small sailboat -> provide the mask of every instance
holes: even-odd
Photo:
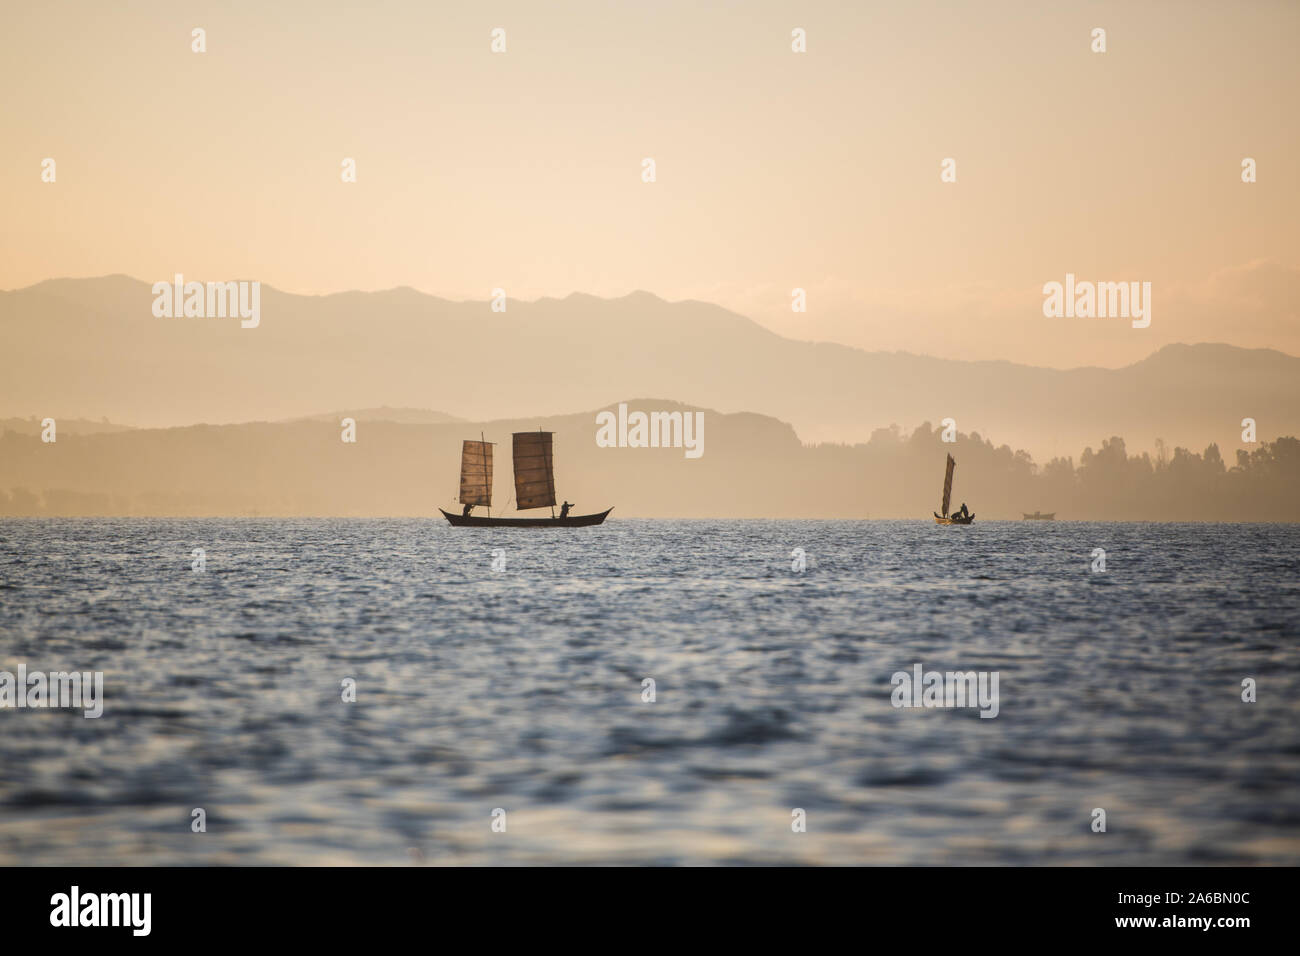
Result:
[[[518,511],[551,506],[551,517],[511,518],[473,515],[467,512],[473,506],[491,507],[493,482],[493,442],[467,440],[463,441],[459,500],[466,508],[466,513],[456,514],[439,509],[451,525],[461,527],[506,527],[527,528],[550,527],[581,527],[601,524],[613,508],[594,514],[570,516],[564,513],[560,516],[553,514],[556,502],[552,453],[553,433],[540,431],[513,433],[513,462],[516,506]]]
[[[975,517],[975,513],[964,513],[964,504],[963,511],[949,516],[948,510],[950,505],[955,461],[952,456],[948,454],[942,501],[942,514],[934,512],[934,517],[937,524],[954,525],[968,525],[972,523]]]
[[[1034,513],[1023,513],[1023,520],[1031,520],[1050,521],[1055,520],[1055,513],[1043,513],[1039,511],[1035,511]]]

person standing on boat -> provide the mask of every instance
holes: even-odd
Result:
[[[472,509],[474,505],[468,503],[464,505],[462,515],[464,517],[470,517]]]
[[[562,505],[560,515],[559,517],[562,519],[566,518],[573,505],[565,500]]]
[[[968,516],[969,514],[967,507],[967,505],[963,502],[960,509],[960,515],[964,518]]]

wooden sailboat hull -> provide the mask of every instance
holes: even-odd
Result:
[[[974,512],[964,517],[943,517],[935,513],[933,513],[936,524],[945,525],[968,525],[972,523],[975,517]]]
[[[600,525],[613,509],[608,509],[600,513],[565,517],[525,518],[490,517],[449,513],[440,508],[439,510],[452,526],[461,527],[545,528],[582,527]]]

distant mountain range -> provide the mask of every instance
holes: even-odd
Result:
[[[463,419],[437,411],[414,408],[395,408],[382,406],[374,408],[353,409],[301,417],[290,421],[310,421],[338,423],[345,417],[372,422],[385,422],[401,424],[445,424],[463,421]]]
[[[123,276],[52,280],[0,295],[0,415],[103,418],[130,425],[163,426],[320,418],[321,408],[393,406],[392,414],[426,415],[410,409],[441,409],[446,420],[527,419],[604,406],[628,394],[647,394],[724,411],[760,413],[792,424],[802,442],[864,442],[877,428],[954,419],[958,429],[1027,450],[1040,462],[1122,434],[1132,450],[1153,448],[1156,440],[1200,449],[1214,440],[1227,452],[1240,446],[1241,419],[1255,418],[1261,439],[1300,433],[1300,359],[1282,353],[1211,344],[1167,346],[1141,362],[1121,368],[1042,369],[1003,362],[964,362],[790,340],[717,306],[691,301],[671,303],[643,291],[610,301],[579,294],[560,300],[508,301],[506,312],[493,312],[487,302],[450,302],[406,288],[315,297],[288,294],[262,286],[260,327],[244,330],[237,319],[153,317],[151,284]]]
[[[402,424],[445,424],[458,422],[463,420],[434,410],[407,408],[393,408],[383,406],[375,408],[355,409],[299,417],[286,421],[293,422],[307,421],[337,423],[348,417],[369,422],[384,422]],[[74,418],[57,418],[56,423],[56,435],[85,435],[126,431],[139,427],[110,422],[105,418],[98,421]],[[42,418],[35,416],[24,418],[0,418],[0,434],[7,431],[28,435],[39,435],[43,432]]]
[[[56,419],[56,436],[61,435],[85,435],[118,432],[132,430],[130,426],[110,422],[105,419],[97,421],[66,417]],[[10,431],[25,435],[40,435],[43,430],[42,417],[30,416],[26,418],[0,417],[0,434]]]

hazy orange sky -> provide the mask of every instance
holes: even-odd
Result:
[[[11,5],[0,40],[4,148],[0,153],[0,289],[57,277],[125,273],[150,282],[173,276],[257,279],[293,293],[409,286],[444,297],[486,300],[497,286],[515,298],[647,291],[720,303],[792,337],[953,357],[1002,358],[1049,366],[1125,365],[1172,341],[1221,341],[1300,354],[1299,3],[1281,2],[779,3],[775,2],[223,3],[75,2]],[[1151,281],[1153,326],[1137,331],[1121,321],[1044,319],[1041,286],[1072,272],[1084,279]],[[1257,159],[1259,182],[1241,183],[1241,158]],[[809,312],[790,311],[792,288],[808,289]],[[940,183],[940,161],[956,158],[958,182]],[[507,53],[490,53],[492,28],[506,29]],[[358,183],[340,182],[343,158],[356,158]],[[1107,29],[1107,53],[1090,51],[1092,28]],[[791,53],[793,28],[806,29],[808,53]],[[207,53],[191,52],[192,28],[206,29]],[[642,158],[655,158],[658,182],[641,182]],[[43,158],[56,159],[57,182],[41,182]]]

